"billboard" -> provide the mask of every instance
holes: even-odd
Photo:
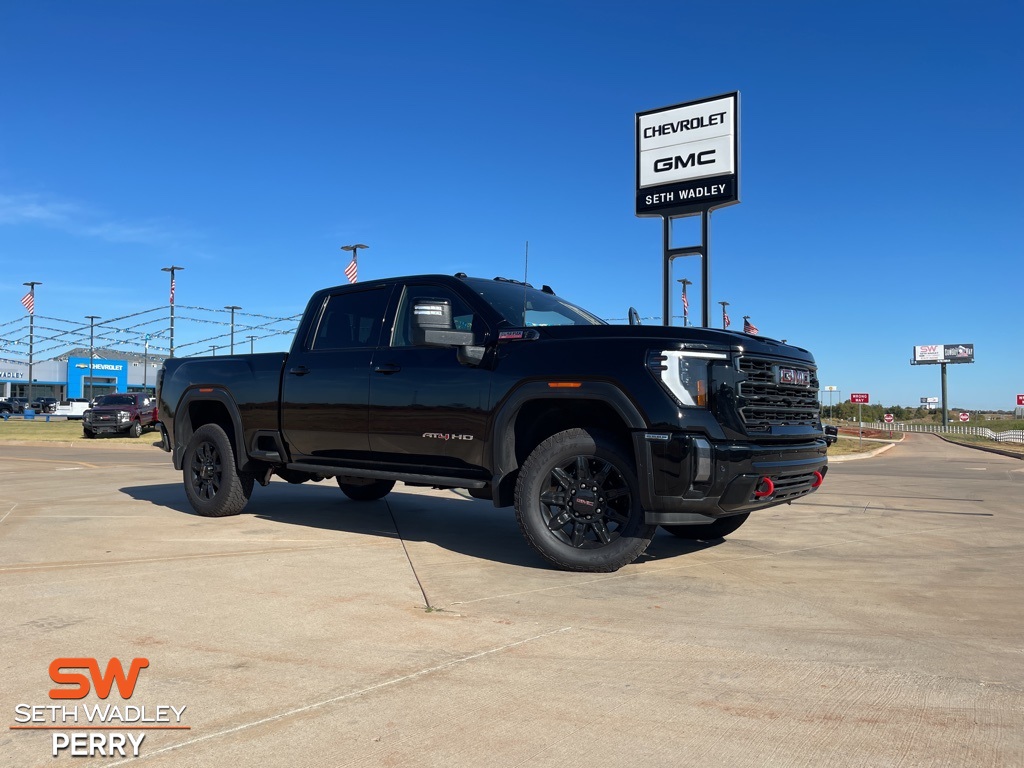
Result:
[[[912,360],[912,364],[969,363],[974,363],[974,344],[946,344],[944,345],[923,345],[915,346]]]
[[[636,114],[636,216],[674,215],[722,206],[738,202],[738,91]]]

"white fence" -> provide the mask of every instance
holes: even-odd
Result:
[[[946,427],[931,425],[875,422],[873,423],[864,423],[864,428],[905,432],[932,432],[936,433],[970,435],[984,437],[999,442],[1024,443],[1024,430],[1010,430],[997,432],[984,427],[953,425]]]

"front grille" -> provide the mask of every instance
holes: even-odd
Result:
[[[752,431],[769,431],[772,427],[791,426],[813,426],[819,420],[818,382],[815,368],[786,361],[742,356],[738,361],[740,373],[744,375],[739,383],[739,411],[745,427]],[[806,373],[809,384],[781,383],[780,369]]]

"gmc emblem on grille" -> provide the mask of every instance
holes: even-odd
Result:
[[[805,387],[810,385],[810,372],[806,370],[793,369],[789,368],[779,368],[777,376],[779,384],[783,384],[795,386],[803,386]]]

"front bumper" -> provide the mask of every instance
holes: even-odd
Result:
[[[130,431],[131,427],[131,422],[121,425],[113,424],[84,424],[84,428],[89,430],[97,434],[126,433]]]
[[[827,472],[826,443],[821,439],[778,445],[764,445],[741,442],[711,442],[703,437],[682,433],[666,434],[636,433],[634,442],[638,463],[641,498],[648,524],[697,524],[711,522],[717,518],[748,512],[790,502],[814,492]]]

